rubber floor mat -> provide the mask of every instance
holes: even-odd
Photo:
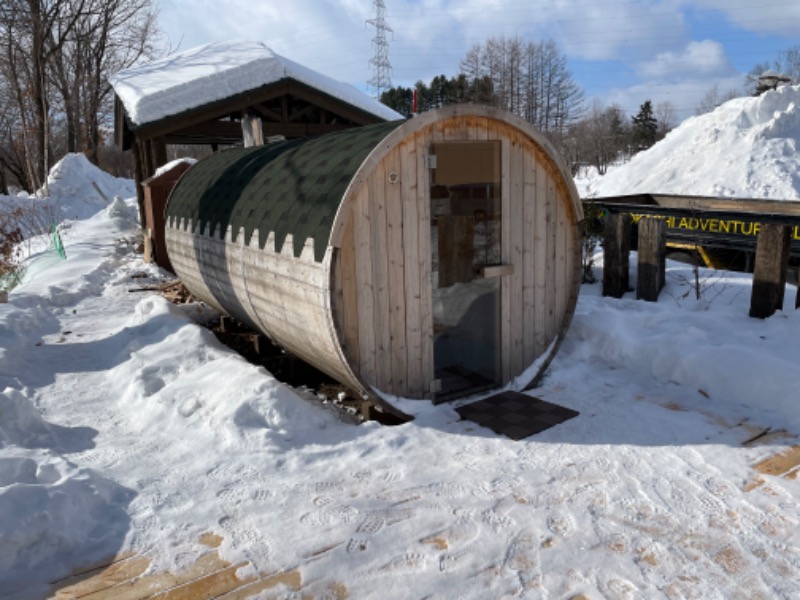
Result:
[[[455,409],[464,420],[470,420],[495,432],[515,440],[520,440],[545,430],[580,414],[576,411],[530,396],[516,392],[507,391]]]

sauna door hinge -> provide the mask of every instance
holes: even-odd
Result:
[[[426,156],[427,166],[427,168],[432,169],[436,169],[437,167],[437,159],[436,155],[432,154],[430,154]]]

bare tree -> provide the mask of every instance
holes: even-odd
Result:
[[[567,67],[566,58],[552,40],[526,44],[521,38],[494,37],[472,47],[461,62],[461,71],[471,80],[486,78],[491,81],[495,104],[519,115],[544,132],[556,137],[563,136],[568,126],[580,117],[584,98],[583,93],[572,78]]]
[[[10,122],[0,122],[0,160],[12,174],[19,154],[23,157],[24,177],[13,173],[20,184],[31,190],[42,185],[53,161],[54,151],[84,151],[95,162],[112,109],[108,75],[129,65],[152,50],[155,33],[155,13],[152,0],[3,0],[0,9],[0,86],[11,100]]]
[[[675,126],[677,120],[675,106],[668,100],[657,103],[654,108],[654,112],[657,122],[657,130],[656,135],[658,140],[663,139]]]
[[[725,102],[741,95],[735,90],[729,90],[724,94],[720,93],[718,84],[715,83],[706,93],[695,111],[695,115],[701,115],[712,111]]]
[[[19,111],[21,116],[30,110],[31,122],[23,124],[25,132],[31,134],[26,141],[26,148],[28,167],[33,185],[37,187],[43,183],[51,162],[50,145],[50,125],[51,92],[48,79],[48,69],[51,62],[74,32],[77,23],[85,14],[87,0],[5,0],[0,15],[0,20],[5,31],[6,61],[5,67],[15,88]]]

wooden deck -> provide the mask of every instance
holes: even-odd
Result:
[[[304,587],[299,569],[239,579],[236,572],[248,563],[233,564],[221,558],[217,550],[223,539],[213,534],[205,534],[199,541],[210,550],[204,554],[187,570],[174,574],[169,572],[155,573],[148,572],[151,562],[148,558],[133,553],[118,555],[103,564],[96,565],[52,584],[52,598],[59,600],[142,600],[151,598],[161,600],[193,600],[215,598],[223,598],[227,600],[241,600],[270,589],[282,587],[286,591],[299,591]],[[347,590],[342,584],[332,584],[325,592],[325,597],[341,600],[347,597]]]
[[[762,476],[763,475],[788,479],[796,479],[800,473],[800,445],[795,444],[783,451],[770,454],[752,465],[757,474],[747,481],[743,489],[748,492],[764,486],[764,491],[768,491],[768,479]],[[771,431],[765,430],[743,443],[744,446],[753,446],[771,443],[784,443],[796,441],[798,437],[782,430]]]

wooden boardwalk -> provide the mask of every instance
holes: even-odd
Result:
[[[172,600],[194,600],[214,598],[223,598],[227,600],[241,600],[270,589],[281,587],[285,590],[300,591],[303,585],[300,570],[294,570],[239,579],[236,572],[248,563],[233,564],[221,558],[217,550],[223,539],[213,534],[205,534],[199,541],[210,550],[204,554],[188,569],[179,573],[147,573],[151,561],[145,557],[133,554],[117,555],[104,564],[98,565],[54,583],[51,598],[58,600],[141,600],[145,599]],[[340,600],[347,597],[346,587],[333,584],[326,592],[326,597]]]

